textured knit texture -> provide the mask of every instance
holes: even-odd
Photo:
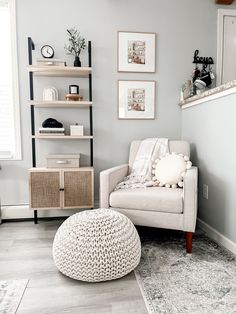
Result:
[[[124,276],[132,271],[139,264],[141,253],[141,246],[139,236],[132,222],[124,215],[109,209],[99,209],[95,210],[88,210],[74,215],[67,219],[59,228],[55,236],[53,246],[53,253],[54,261],[58,269],[64,274],[74,279],[91,282],[96,282],[116,279]]]

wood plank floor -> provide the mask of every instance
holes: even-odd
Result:
[[[50,314],[54,313],[81,314],[147,314],[146,307],[136,280],[134,272],[118,280],[102,283],[86,283],[69,279],[57,271],[53,262],[52,255],[52,244],[55,233],[62,221],[57,220],[53,221],[40,221],[38,225],[34,225],[33,222],[25,222],[3,223],[0,227],[0,280],[15,279],[30,279],[17,312],[19,314]]]

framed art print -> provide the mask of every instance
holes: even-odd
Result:
[[[150,73],[155,72],[156,46],[156,33],[127,32],[123,31],[118,31],[118,72],[145,72]]]
[[[122,80],[118,80],[118,119],[155,119],[155,85],[156,85],[155,81],[140,81]]]

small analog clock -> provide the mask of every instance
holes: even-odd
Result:
[[[54,54],[54,49],[49,45],[44,45],[41,49],[41,53],[44,58],[53,58]]]

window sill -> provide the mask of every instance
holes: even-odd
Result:
[[[20,161],[22,160],[22,156],[21,155],[9,156],[1,156],[0,154],[0,162],[5,161]]]

